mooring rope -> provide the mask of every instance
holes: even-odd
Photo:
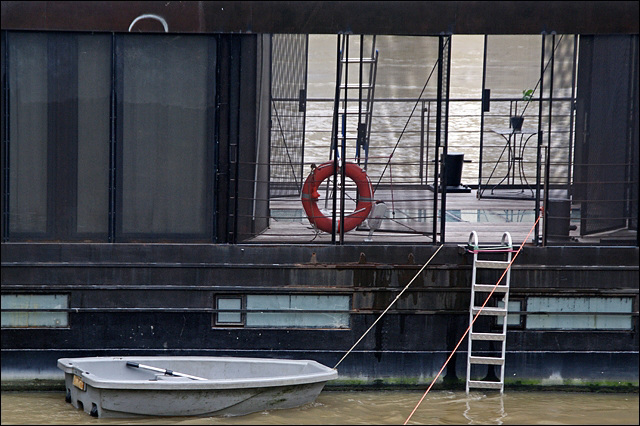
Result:
[[[391,303],[374,322],[369,328],[356,342],[338,362],[333,368],[336,369],[338,366],[349,354],[368,333],[386,313],[391,307],[400,297],[433,259],[444,245],[442,243],[435,252],[410,281],[396,297]]]
[[[471,328],[494,292],[519,254],[531,234],[537,225],[543,214],[540,214],[519,248],[505,269],[503,273],[487,297],[487,298],[473,318],[470,324],[438,373],[432,381],[430,385],[418,403],[404,423],[405,426],[409,421],[433,386],[436,381],[462,342],[469,332]]]

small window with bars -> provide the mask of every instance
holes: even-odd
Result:
[[[244,298],[241,296],[220,296],[216,298],[216,311],[214,324],[217,326],[243,326],[245,322],[244,319]]]

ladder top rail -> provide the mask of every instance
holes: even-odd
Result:
[[[480,246],[478,243],[478,237],[476,231],[471,231],[468,241],[466,245],[459,245],[460,249],[470,253],[487,252],[516,252],[513,248],[512,240],[509,232],[505,232],[502,237],[500,245],[486,245]]]

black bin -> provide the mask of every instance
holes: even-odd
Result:
[[[549,199],[547,203],[546,221],[547,219],[546,229],[547,237],[553,239],[568,239],[570,229],[571,201],[568,199]]]
[[[461,181],[462,171],[464,160],[464,153],[454,152],[450,152],[446,154],[444,164],[445,180],[442,182],[448,187],[457,187],[461,185]]]

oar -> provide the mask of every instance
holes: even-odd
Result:
[[[177,372],[168,369],[164,369],[146,365],[128,361],[127,360],[126,365],[130,367],[145,369],[162,373],[169,376],[177,376],[189,378],[195,380],[208,380],[208,379]]]

